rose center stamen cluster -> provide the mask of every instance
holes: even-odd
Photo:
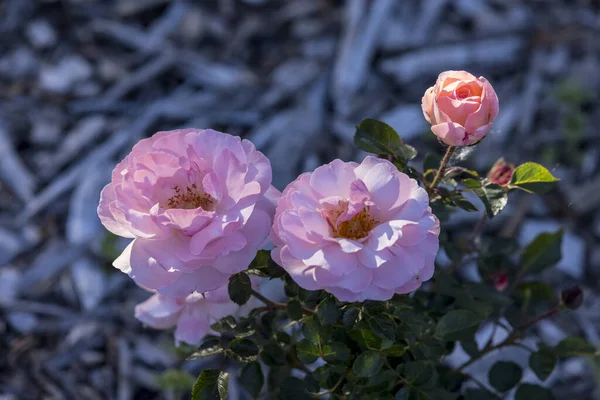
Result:
[[[167,200],[167,208],[172,209],[195,209],[200,208],[206,211],[210,211],[214,209],[216,201],[213,197],[198,188],[196,184],[186,187],[184,190],[176,184],[173,188],[175,194]]]
[[[362,210],[351,218],[341,222],[337,222],[338,218],[348,209],[348,201],[340,201],[338,205],[338,209],[332,210],[326,213],[326,219],[330,227],[332,233],[332,237],[356,240],[362,239],[368,236],[369,232],[378,224],[378,221],[370,215],[369,207],[365,206]]]

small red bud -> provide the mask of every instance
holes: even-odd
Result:
[[[491,182],[503,186],[507,185],[510,181],[515,168],[513,164],[508,163],[501,157],[492,167],[488,173],[486,178]]]
[[[504,291],[508,285],[509,281],[507,272],[505,270],[501,270],[503,271],[496,272],[491,275],[492,280],[495,288],[498,291]]]
[[[583,292],[578,286],[574,286],[574,287],[561,291],[561,300],[565,307],[573,310],[579,308],[583,302],[584,298]]]

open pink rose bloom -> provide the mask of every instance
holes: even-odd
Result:
[[[492,122],[498,114],[499,108],[498,98],[491,84],[483,77],[478,78],[465,71],[445,71],[439,75],[435,85],[427,90],[422,99],[422,107],[425,118],[432,126],[433,133],[444,143],[450,146],[460,146],[471,145],[479,142],[492,127]]]
[[[182,342],[192,345],[198,345],[207,334],[217,334],[209,327],[220,319],[230,315],[237,316],[246,316],[255,304],[254,298],[241,307],[230,300],[226,284],[218,289],[201,294],[196,292],[185,297],[177,298],[168,297],[160,294],[155,294],[145,301],[137,305],[135,309],[135,317],[146,325],[156,329],[167,329],[175,327],[175,339],[177,343]],[[258,278],[252,278],[253,288],[258,288]]]
[[[271,252],[273,259],[283,267],[300,286],[308,290],[324,289],[343,301],[388,300],[396,293],[409,293],[433,276],[435,256],[438,250],[439,222],[432,213],[427,192],[388,161],[369,156],[360,164],[336,160],[309,173],[302,174],[285,189],[278,203],[271,238],[276,247]]]
[[[171,297],[185,298],[195,291],[200,293],[216,289],[226,284],[230,275],[245,269],[268,238],[276,199],[280,193],[271,186],[272,172],[268,159],[247,140],[212,130],[185,129],[158,133],[137,143],[128,156],[114,168],[111,181],[102,191],[98,212],[101,221],[108,230],[117,235],[134,239],[113,264],[118,268],[128,274],[141,286]]]

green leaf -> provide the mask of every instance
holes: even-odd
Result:
[[[386,340],[374,334],[371,330],[363,329],[355,329],[349,332],[349,336],[356,342],[369,349],[376,350],[381,350],[385,348],[389,348],[393,343],[392,341]]]
[[[529,358],[529,365],[538,378],[542,381],[546,380],[553,370],[556,364],[556,356],[551,350],[544,347],[536,352],[532,353]]]
[[[551,391],[538,385],[526,383],[520,385],[515,394],[515,400],[556,400]]]
[[[217,382],[217,386],[219,395],[220,396],[220,400],[225,400],[227,399],[228,391],[228,387],[230,375],[226,372],[222,371],[219,374]]]
[[[482,183],[480,180],[471,178],[465,178],[467,179],[463,179],[461,182],[468,187],[473,188],[480,188],[482,187]]]
[[[373,317],[369,317],[368,322],[374,334],[384,339],[395,341],[395,334],[396,324],[393,319],[389,316],[385,314],[380,314]]]
[[[395,396],[395,400],[409,400],[410,390],[408,387],[404,387],[398,391]]]
[[[345,327],[350,328],[352,328],[356,322],[357,323],[362,318],[360,309],[355,307],[351,307],[344,312],[343,316],[342,321]]]
[[[550,191],[559,179],[555,177],[544,167],[539,164],[532,162],[527,162],[516,168],[513,173],[508,187],[523,190],[531,193],[542,194]]]
[[[398,344],[395,344],[385,350],[385,354],[392,357],[400,357],[404,354],[406,350],[406,346]]]
[[[211,356],[223,353],[224,349],[220,343],[213,346],[201,349],[198,351],[193,353],[185,359],[187,360],[191,360],[208,357]]]
[[[491,385],[500,392],[506,392],[518,384],[522,377],[522,368],[516,363],[509,361],[497,361],[488,372],[488,378]]]
[[[331,326],[324,327],[320,323],[319,319],[315,316],[312,316],[306,319],[305,318],[302,328],[302,332],[307,339],[315,343],[320,346],[328,341],[331,337],[333,333],[333,330]]]
[[[177,390],[188,391],[192,388],[195,383],[195,378],[186,371],[172,369],[164,372],[157,376],[157,383],[162,389],[167,390]]]
[[[314,400],[314,396],[310,394],[307,385],[306,381],[303,381],[298,378],[294,377],[288,376],[283,381],[280,386],[280,392],[278,396],[278,400]]]
[[[423,313],[420,313],[414,310],[407,309],[403,309],[394,311],[394,315],[413,332],[418,336],[422,336],[426,334],[429,330],[433,330],[435,327],[433,320],[428,316]]]
[[[295,299],[292,299],[288,304],[287,309],[288,315],[291,320],[298,320],[302,318],[303,314],[302,305],[300,301]]]
[[[489,184],[480,188],[473,188],[472,190],[481,200],[485,207],[486,213],[490,219],[491,218],[498,214],[506,206],[508,199],[508,197],[505,189],[499,185],[495,184]]]
[[[299,293],[301,289],[293,279],[288,275],[287,274],[284,278],[284,291],[286,295],[287,296],[291,298],[294,297],[298,296]]]
[[[219,377],[220,371],[212,369],[202,371],[198,378],[193,387],[191,396],[192,400],[212,400],[217,398],[218,389],[217,388],[217,382]]]
[[[366,393],[377,393],[381,398],[384,393],[388,393],[395,386],[398,377],[394,371],[388,369],[381,372],[370,378],[366,387]]]
[[[237,324],[234,317],[230,315],[223,318],[211,325],[211,329],[212,329],[217,332],[222,333],[230,332],[234,331],[237,325]]]
[[[246,303],[249,299],[251,295],[251,282],[249,276],[245,272],[241,272],[231,276],[229,282],[228,287],[228,291],[230,299],[238,305],[242,305]]]
[[[356,128],[356,132],[354,138],[355,145],[359,148],[370,153],[377,154],[385,154],[394,156],[400,162],[405,165],[410,160],[416,157],[417,153],[416,149],[404,143],[394,129],[383,122],[372,119],[364,119]]]
[[[340,312],[336,306],[336,301],[332,297],[328,297],[321,302],[318,306],[316,313],[321,322],[322,326],[327,326],[331,325],[337,321],[340,316]]]
[[[584,339],[579,337],[568,337],[560,342],[554,349],[554,354],[559,357],[580,356],[591,356],[597,354],[597,350],[595,346]]]
[[[379,372],[384,363],[383,359],[377,352],[373,351],[367,351],[358,356],[353,365],[352,369],[355,375],[359,377],[369,377],[373,376]]]
[[[244,366],[241,371],[240,381],[245,390],[254,398],[258,398],[264,383],[264,376],[261,368],[259,362],[252,362]]]
[[[317,360],[320,356],[320,350],[318,345],[307,339],[303,339],[296,344],[296,353],[300,361],[306,364],[311,364]]]
[[[455,193],[451,198],[453,203],[460,208],[464,210],[469,212],[473,212],[478,211],[478,210],[471,202],[466,199],[465,199],[463,195],[459,193]]]
[[[544,303],[555,304],[557,300],[557,297],[552,287],[547,283],[535,281],[520,282],[515,288],[515,295],[521,299],[521,301],[525,301],[525,299],[538,303]]]
[[[280,347],[276,342],[271,341],[266,344],[263,347],[260,354],[261,358],[265,363],[267,365],[272,367],[275,366],[281,366],[286,364],[286,354],[285,350]]]
[[[453,310],[442,317],[437,324],[435,333],[437,337],[443,337],[453,333],[456,333],[479,325],[479,324],[483,319],[481,316],[474,312],[466,310]]]
[[[234,339],[229,343],[229,347],[227,351],[227,355],[237,361],[244,362],[252,362],[258,360],[259,349],[257,345],[249,339],[245,338],[238,339]]]
[[[467,282],[463,284],[463,288],[472,296],[477,299],[499,306],[503,306],[512,304],[512,299],[505,294],[498,292],[494,290],[490,290],[488,286],[478,283]]]
[[[463,349],[470,357],[474,357],[479,354],[479,351],[477,343],[474,338],[471,338],[463,340],[460,343]]]
[[[464,396],[464,400],[498,400],[498,397],[486,390],[480,389],[467,389]]]
[[[430,383],[430,379],[431,379],[435,372],[434,367],[432,363],[427,361],[412,361],[406,362],[403,366],[403,375],[412,385],[417,386],[423,386]]]
[[[351,352],[349,348],[345,344],[341,342],[332,342],[322,347],[322,358],[327,362],[346,361],[349,357]]]
[[[545,269],[559,262],[562,256],[561,248],[563,235],[563,231],[560,230],[554,233],[542,233],[536,237],[533,241],[526,246],[523,250],[520,257],[520,261],[523,272],[534,273],[540,273]]]

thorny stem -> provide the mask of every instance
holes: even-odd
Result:
[[[435,188],[441,180],[443,178],[447,164],[449,163],[450,159],[456,148],[456,146],[449,146],[441,162],[433,181],[432,182],[430,186],[430,190]]]
[[[515,343],[515,342],[523,331],[545,318],[558,314],[560,311],[560,307],[556,306],[549,310],[536,316],[516,329],[502,342],[494,346],[487,346],[476,356],[472,358],[460,366],[456,371],[460,372],[487,354],[500,348],[513,345],[520,346],[520,344]]]
[[[251,289],[251,294],[255,297],[261,301],[268,307],[272,309],[287,309],[287,305],[282,303],[275,302],[265,297],[254,289]],[[314,315],[315,313],[314,311],[309,309],[305,307],[302,307],[302,311],[306,314],[310,315]]]

